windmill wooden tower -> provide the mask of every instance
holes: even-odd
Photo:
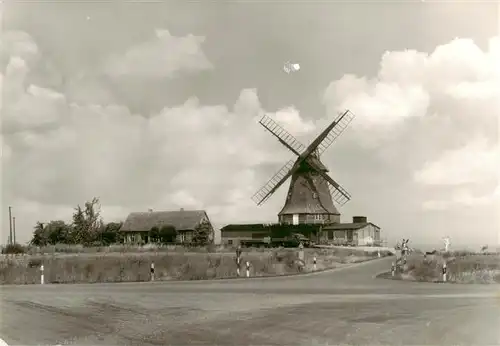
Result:
[[[340,223],[340,214],[334,203],[338,205],[344,205],[351,198],[350,194],[328,175],[328,170],[320,160],[320,156],[345,129],[355,116],[348,110],[341,114],[307,147],[301,143],[266,115],[258,122],[265,128],[293,153],[297,156],[297,159],[288,161],[252,198],[259,206],[263,203],[291,176],[290,185],[284,206],[278,215],[279,222],[291,224],[308,223]]]

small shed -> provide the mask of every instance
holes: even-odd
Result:
[[[130,213],[126,219],[120,231],[124,233],[124,238],[126,243],[135,243],[146,244],[150,242],[149,233],[155,226],[159,229],[165,226],[173,226],[177,232],[176,243],[183,244],[191,244],[194,236],[196,232],[202,229],[208,233],[209,237],[208,243],[213,243],[214,239],[214,230],[209,218],[205,210],[186,210],[183,209],[175,211],[161,211],[135,212]]]
[[[326,226],[322,229],[321,240],[323,242],[330,243],[336,245],[369,246],[374,245],[380,245],[381,241],[380,232],[380,227],[370,222],[368,222],[366,217],[354,216],[352,223],[339,223]]]

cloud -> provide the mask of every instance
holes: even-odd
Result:
[[[415,181],[424,186],[434,186],[438,187],[447,186],[450,193],[441,199],[429,199],[424,201],[422,205],[423,209],[432,209],[443,210],[456,207],[477,207],[500,202],[498,195],[500,184],[500,144],[490,145],[483,137],[472,141],[459,149],[445,152],[441,157],[434,161],[426,163],[422,169],[416,172],[414,176]]]
[[[183,37],[178,37],[172,36],[168,30],[157,29],[155,37],[149,41],[141,43],[129,48],[125,53],[110,59],[105,68],[107,74],[113,77],[132,77],[144,79],[159,79],[170,78],[178,71],[189,71],[194,72],[212,68],[211,64],[204,53],[201,48],[204,38],[191,35]]]
[[[480,196],[472,195],[470,190],[461,188],[455,189],[447,199],[430,199],[423,202],[422,207],[425,210],[442,211],[457,208],[465,208],[496,205],[500,202],[500,185],[498,185],[496,189]]]
[[[27,33],[22,31],[13,31],[5,30],[0,35],[0,56],[4,67],[5,65],[11,57],[18,57],[26,62],[30,65],[32,65],[36,63],[40,57],[40,53],[38,47],[31,36]]]
[[[304,122],[296,109],[286,109],[273,113],[262,110],[256,89],[243,89],[231,108],[224,105],[201,105],[198,99],[193,97],[174,107],[166,107],[157,113],[147,116],[132,113],[125,105],[80,103],[73,102],[56,91],[34,85],[25,86],[30,70],[24,60],[15,56],[8,65],[4,86],[9,92],[2,129],[3,153],[3,177],[4,181],[3,200],[13,204],[19,217],[19,230],[27,229],[26,238],[35,221],[62,217],[64,211],[70,216],[72,207],[95,196],[100,197],[103,204],[103,214],[107,221],[125,217],[127,212],[135,210],[185,208],[207,208],[216,220],[228,220],[249,210],[265,216],[270,211],[258,210],[249,197],[289,158],[284,155],[276,155],[274,149],[283,147],[257,123],[265,112],[285,127],[299,131],[310,130],[313,126],[311,122]],[[266,165],[270,171],[261,172]]]
[[[329,84],[323,96],[323,100],[330,114],[347,108],[356,114],[357,118],[354,130],[363,144],[373,147],[388,141],[401,129],[413,119],[433,116],[454,118],[458,128],[462,116],[468,116],[469,131],[485,125],[485,119],[498,118],[500,86],[500,64],[499,47],[500,37],[495,37],[490,40],[488,51],[482,51],[471,39],[456,39],[446,44],[439,46],[430,54],[409,50],[383,53],[377,76],[370,79],[353,75],[346,75],[340,79]],[[449,134],[454,129],[448,129]]]
[[[473,183],[478,184],[490,180],[498,178],[500,171],[500,148],[498,144],[494,145],[489,144],[485,138],[473,139],[461,148],[454,150],[446,151],[438,160],[426,163],[422,169],[416,172],[414,176],[417,183],[428,185],[460,185]]]

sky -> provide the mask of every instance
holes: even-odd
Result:
[[[8,206],[13,206],[18,242],[29,242],[36,221],[70,220],[73,207],[99,196],[104,221],[121,221],[132,211],[191,209],[205,209],[216,228],[229,223],[276,222],[288,187],[283,185],[263,206],[256,206],[250,198],[293,155],[257,123],[266,113],[306,145],[345,108],[357,115],[349,127],[321,157],[332,177],[352,195],[352,200],[340,209],[342,222],[349,222],[354,215],[363,215],[382,228],[382,234],[390,243],[405,237],[419,244],[439,243],[448,235],[452,244],[500,244],[499,188],[500,50],[500,4],[493,2],[450,2],[426,1],[301,2],[297,1],[123,2],[119,1],[87,2],[75,1],[3,2],[0,65],[2,120],[1,124],[2,158],[2,243],[9,233]],[[301,70],[288,74],[282,70],[285,61],[300,62]]]

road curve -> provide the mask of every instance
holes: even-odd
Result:
[[[92,345],[338,345],[500,345],[500,287],[496,285],[467,285],[416,283],[379,279],[373,277],[390,266],[391,259],[382,259],[341,269],[308,275],[273,278],[183,282],[163,282],[145,283],[2,286],[0,303],[1,311],[0,337],[10,345],[55,345],[59,344]]]

